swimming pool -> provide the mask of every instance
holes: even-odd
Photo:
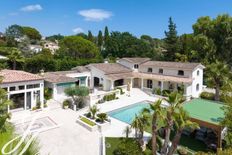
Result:
[[[149,103],[151,102],[147,101],[141,101],[143,102],[139,102],[129,106],[114,110],[110,112],[108,112],[108,114],[109,116],[119,120],[126,123],[131,124],[133,120],[134,119],[136,114],[138,115],[144,108],[149,108]]]

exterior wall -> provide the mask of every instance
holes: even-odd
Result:
[[[24,107],[25,111],[27,106],[27,93],[30,92],[31,94],[31,109],[36,106],[36,104],[38,101],[36,99],[35,93],[39,91],[39,98],[40,98],[39,102],[41,103],[41,107],[43,108],[44,100],[44,82],[43,80],[40,80],[36,81],[28,81],[24,82],[10,83],[4,83],[0,85],[1,88],[6,88],[6,89],[8,93],[8,99],[10,99],[10,96],[14,94],[19,94],[24,93]],[[37,88],[27,88],[27,85],[37,85],[38,83],[39,87]],[[10,91],[10,87],[14,87],[17,88],[13,91]],[[18,86],[24,86],[24,89],[21,90],[20,91]]]
[[[102,71],[92,66],[91,67],[91,84],[90,86],[93,90],[94,86],[94,77],[100,78],[99,79],[99,83],[103,85],[103,90],[107,91],[110,90],[111,84],[111,83],[107,78],[106,80],[106,76],[103,74],[106,74]]]
[[[195,69],[192,73],[193,82],[192,83],[192,97],[199,97],[199,96],[203,89],[203,69],[199,67]],[[199,89],[197,92],[196,86],[197,88],[197,84],[199,84]],[[199,70],[199,75],[197,75],[197,73]]]
[[[148,72],[148,68],[152,68],[152,73],[157,74],[159,74],[159,69],[163,69],[163,75],[178,76],[179,76],[178,73],[178,69],[164,68],[160,68],[149,66],[144,67],[146,66],[140,66],[139,68],[139,72],[149,73]],[[188,70],[183,70],[184,72],[184,76],[180,76],[183,77],[192,77],[192,71]]]

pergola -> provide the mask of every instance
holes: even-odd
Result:
[[[201,126],[215,130],[217,134],[218,138],[217,144],[218,148],[221,148],[222,146],[222,131],[224,128],[224,127],[220,125],[220,121],[224,118],[224,112],[222,108],[224,103],[218,102],[202,99],[194,99],[189,101],[184,104],[184,109],[188,112],[190,116],[192,121],[198,123],[200,127]]]

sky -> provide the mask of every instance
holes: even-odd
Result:
[[[72,35],[81,32],[87,33],[90,29],[95,36],[99,30],[103,30],[105,26],[108,26],[109,31],[127,31],[138,37],[144,34],[149,35],[155,38],[164,38],[164,31],[168,29],[168,18],[172,17],[177,26],[178,35],[185,33],[192,33],[192,26],[200,16],[208,16],[215,18],[217,15],[226,13],[232,15],[232,0],[0,0],[0,31],[4,32],[9,25],[15,24],[34,27],[40,31],[43,36],[47,36],[55,34]]]

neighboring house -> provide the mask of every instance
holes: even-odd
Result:
[[[45,48],[50,50],[52,54],[56,54],[55,53],[59,48],[58,43],[52,42],[50,41],[46,41],[43,46]]]
[[[2,84],[1,82],[0,87],[6,90],[7,92],[7,97],[13,101],[13,105],[9,106],[9,110],[14,111],[23,110],[29,110],[38,105],[36,104],[40,104],[41,107],[43,107],[44,99],[44,79],[40,76],[26,72],[22,71],[14,70],[0,70],[0,75],[3,79]]]
[[[71,71],[64,71],[52,72],[48,72],[41,74],[45,79],[45,87],[51,89],[52,91],[52,95],[53,99],[57,100],[62,99],[66,97],[65,94],[64,90],[67,88],[77,86],[84,86],[89,87],[90,83],[90,72],[87,68],[83,66],[73,68]]]
[[[29,45],[29,49],[34,52],[37,53],[42,51],[42,46],[38,45]]]
[[[117,61],[117,63],[108,63],[90,64],[89,67],[91,71],[91,88],[102,86],[104,91],[112,90],[118,86],[126,85],[129,83],[132,87],[144,89],[153,89],[168,90],[172,91],[184,88],[184,95],[189,98],[192,97],[199,97],[199,95],[202,91],[203,85],[203,70],[205,67],[199,63],[186,63],[174,62],[156,61],[152,61],[148,58],[122,58]]]

